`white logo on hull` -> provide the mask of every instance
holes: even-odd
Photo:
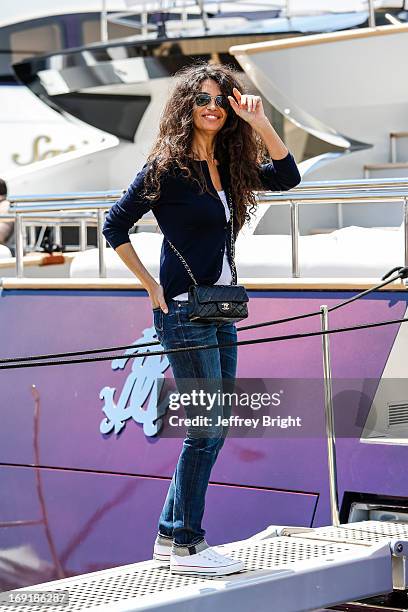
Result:
[[[146,436],[155,436],[162,427],[162,417],[168,408],[168,398],[164,398],[159,402],[160,392],[164,382],[164,372],[169,366],[167,355],[152,355],[139,358],[132,358],[131,373],[128,375],[116,404],[114,399],[116,388],[106,386],[101,389],[99,397],[106,402],[102,408],[106,416],[100,423],[100,433],[109,434],[113,431],[117,434],[122,430],[128,419],[132,418],[135,422],[143,424],[143,431]],[[164,350],[160,344],[145,347],[139,346],[156,339],[155,330],[153,327],[143,330],[143,336],[133,343],[134,347],[125,351],[123,358],[112,360],[112,370],[122,370],[126,367],[130,355],[152,351]],[[146,407],[143,406],[148,398],[148,403]]]

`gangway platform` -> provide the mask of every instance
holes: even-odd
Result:
[[[298,538],[300,534],[303,539],[311,539],[314,541],[320,541],[336,543],[347,543],[370,547],[374,544],[389,543],[392,554],[392,563],[393,589],[405,590],[408,586],[408,567],[407,563],[408,549],[408,523],[398,522],[369,520],[365,521],[344,524],[337,527],[325,527],[308,530],[307,532],[301,532],[293,533],[292,537]]]
[[[41,606],[28,603],[12,607],[0,602],[0,612],[8,612],[16,608],[21,612],[36,612],[46,610],[57,612],[127,612],[145,610],[169,612],[208,612],[233,610],[233,612],[298,612],[316,610],[347,601],[354,601],[390,592],[395,588],[405,588],[407,578],[408,524],[374,521],[365,521],[357,523],[344,524],[339,527],[305,528],[272,525],[249,539],[213,547],[218,551],[244,561],[245,570],[228,576],[204,577],[171,574],[169,568],[152,560],[62,579],[16,590],[12,593],[39,591],[66,591],[70,600],[64,605]],[[0,599],[4,603],[7,593],[0,593]]]

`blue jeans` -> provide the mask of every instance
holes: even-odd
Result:
[[[207,432],[205,427],[201,428],[202,435],[198,437],[188,429],[159,520],[158,533],[165,537],[172,538],[175,545],[195,545],[204,539],[205,531],[201,526],[205,503],[205,496],[211,471],[228,431],[228,426],[215,427],[212,425]],[[224,322],[205,322],[189,321],[187,313],[187,302],[169,299],[167,305],[169,310],[166,314],[159,308],[153,308],[154,324],[157,336],[164,349],[209,344],[221,344],[237,341],[236,323]],[[189,379],[211,379],[211,384],[217,383],[218,390],[232,392],[236,375],[237,361],[237,346],[187,351],[167,354],[172,369],[178,392],[182,392],[181,386]],[[232,412],[228,402],[221,402],[212,409],[211,416],[228,418]],[[193,416],[190,406],[185,406],[186,417]]]

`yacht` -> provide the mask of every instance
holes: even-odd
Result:
[[[304,178],[313,181],[344,179],[406,177],[408,172],[408,126],[406,108],[408,89],[406,82],[400,76],[404,70],[404,59],[408,51],[408,23],[396,21],[392,24],[260,43],[232,46],[230,51],[269,102],[285,116],[288,122],[298,128],[298,133],[309,134],[335,147],[335,151],[311,154],[302,163]],[[402,204],[390,210],[388,206],[338,206],[337,228],[353,225],[365,227],[400,226],[402,219]],[[309,209],[307,218],[301,220],[301,233],[333,228],[333,209],[326,210],[324,218],[320,217],[317,210]],[[281,232],[286,219],[276,210],[268,218],[268,231]],[[291,141],[298,158],[303,158],[302,149],[306,140]]]
[[[258,86],[248,79],[229,49],[233,45],[285,39],[289,36],[303,37],[310,34],[359,29],[368,23],[368,6],[361,1],[330,4],[330,8],[322,2],[300,3],[245,0],[234,2],[195,1],[171,2],[156,0],[145,4],[127,0],[127,11],[110,11],[106,17],[107,40],[91,41],[78,39],[75,44],[61,50],[52,50],[44,55],[12,61],[12,69],[18,83],[26,86],[35,97],[63,115],[117,139],[102,159],[103,172],[99,164],[92,164],[92,154],[83,157],[77,164],[86,162],[93,165],[87,175],[88,189],[120,189],[131,181],[135,173],[143,164],[153,139],[163,101],[167,95],[172,75],[180,68],[196,58],[200,58],[229,63],[242,72],[243,80],[257,93]],[[378,23],[388,23],[387,18],[401,10],[400,3],[392,3],[388,1],[376,4],[376,18]],[[283,124],[283,117],[265,100],[267,111],[278,126]],[[121,38],[109,36],[109,27],[124,28],[125,32]],[[13,193],[24,193],[16,183]],[[48,168],[49,177],[54,173]],[[72,190],[81,189],[77,184]]]
[[[17,4],[9,1],[3,2],[0,17],[0,104],[2,110],[0,120],[0,133],[2,144],[0,155],[1,176],[9,181],[13,191],[24,194],[24,187],[31,193],[45,188],[33,176],[33,168],[38,168],[40,162],[52,160],[59,156],[70,159],[80,151],[106,147],[107,135],[82,122],[69,120],[56,108],[45,104],[18,81],[12,68],[13,63],[23,61],[28,58],[34,59],[47,52],[58,52],[79,44],[89,44],[101,38],[101,1],[95,0],[52,2],[48,0],[22,0]],[[108,33],[112,39],[130,32],[124,25],[110,24]],[[107,9],[117,11],[126,7],[124,0],[106,0]],[[52,171],[48,179],[47,189],[53,190]],[[24,180],[25,174],[30,174],[30,179]],[[43,185],[47,184],[42,176]]]

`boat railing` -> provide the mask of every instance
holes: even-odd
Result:
[[[245,4],[245,0],[127,0],[127,9],[120,11],[107,12],[107,0],[101,0],[101,7],[100,34],[102,42],[108,42],[108,22],[138,30],[142,36],[146,37],[151,32],[165,33],[166,24],[166,14],[174,12],[178,12],[184,27],[188,19],[188,10],[194,8],[198,9],[205,31],[208,31],[208,13],[219,12],[221,4],[230,3]],[[311,9],[308,5],[303,12],[296,4],[296,10],[293,9],[293,0],[274,0],[271,4],[261,0],[257,2],[251,2],[252,7],[275,9],[279,10],[281,15],[289,19],[300,14],[306,14]],[[366,0],[368,15],[368,21],[369,27],[376,27],[374,0]],[[156,16],[154,22],[149,22],[149,16]],[[324,10],[320,7],[317,13],[324,14]],[[338,12],[350,12],[350,7]],[[139,16],[139,20],[134,20],[135,16]]]
[[[32,250],[35,243],[35,227],[45,224],[54,227],[56,244],[60,242],[62,225],[79,226],[79,250],[87,249],[86,230],[88,224],[96,226],[99,269],[99,277],[106,278],[106,241],[102,233],[106,212],[121,196],[125,191],[117,191],[14,196],[9,198],[11,206],[9,214],[0,215],[0,219],[15,218],[15,243],[16,275],[19,279],[24,277],[24,255],[26,250]],[[283,192],[260,191],[256,193],[260,204],[269,205],[285,205],[290,207],[290,221],[292,277],[299,278],[299,206],[334,204],[341,206],[345,204],[403,203],[404,255],[404,265],[408,266],[408,178],[392,178],[388,179],[356,179],[337,181],[303,181],[295,188]],[[135,225],[157,225],[155,219],[142,218]],[[29,241],[27,241],[27,227],[29,231]]]
[[[369,27],[376,27],[375,10],[375,4],[374,0],[366,0],[366,4],[368,13],[368,19]],[[293,0],[285,0],[285,13],[288,18],[292,17],[294,12],[292,8],[293,4]],[[344,12],[350,11],[350,7],[344,8]],[[295,14],[299,14],[298,8]]]
[[[181,20],[184,25],[188,22],[188,8],[197,8],[201,17],[204,29],[208,31],[208,18],[207,13],[204,7],[204,0],[128,0],[128,8],[123,11],[107,12],[107,0],[102,0],[102,5],[100,28],[102,42],[108,42],[108,22],[115,24],[124,26],[135,29],[145,38],[151,32],[156,32],[161,35],[165,34],[166,22],[166,14],[174,12],[180,12]],[[221,0],[210,0],[211,4],[215,4],[219,6]],[[149,16],[155,16],[155,20],[149,23]],[[139,22],[132,18],[139,15]]]

